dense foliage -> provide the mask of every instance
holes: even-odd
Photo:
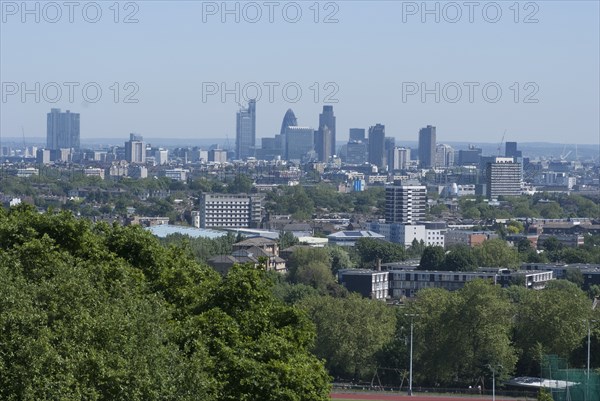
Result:
[[[304,313],[277,300],[272,291],[272,281],[264,270],[238,266],[223,278],[211,269],[195,262],[189,249],[163,246],[142,228],[91,224],[67,214],[41,215],[24,206],[0,214],[0,400],[115,400],[270,400],[274,401],[327,400],[329,391],[329,378],[321,362],[310,353],[315,339],[314,327]]]
[[[519,263],[519,256],[518,249],[510,246],[504,241],[500,239],[485,240],[482,244],[471,247],[460,245],[451,247],[447,252],[444,248],[437,246],[426,246],[420,259],[419,270],[425,270],[454,271],[475,271],[479,267],[497,267],[516,268]]]

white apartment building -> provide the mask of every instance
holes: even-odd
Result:
[[[240,194],[203,194],[200,201],[200,228],[251,228],[256,227],[261,223],[263,206],[262,202],[264,198],[260,195]]]

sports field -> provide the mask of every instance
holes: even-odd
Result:
[[[330,397],[334,400],[343,401],[357,401],[361,400],[376,401],[492,401],[492,396],[455,396],[433,395],[419,395],[417,394],[412,396],[402,395],[388,395],[357,393],[332,393]],[[496,396],[496,400],[501,401],[534,401],[532,399],[503,397]]]

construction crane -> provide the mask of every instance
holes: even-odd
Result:
[[[501,156],[501,152],[502,146],[504,142],[506,133],[507,130],[505,129],[503,133],[502,138],[498,146],[497,151],[497,156],[499,157]]]

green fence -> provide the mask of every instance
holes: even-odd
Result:
[[[567,360],[554,355],[545,355],[542,361],[542,377],[550,381],[548,384],[551,388],[552,396],[555,401],[600,401],[600,376],[592,370],[588,375],[587,369],[577,369],[569,368]]]

